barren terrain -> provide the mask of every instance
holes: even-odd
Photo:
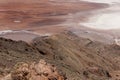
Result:
[[[108,7],[108,4],[99,3],[95,3],[85,2],[77,0],[0,0],[0,80],[120,80],[120,46],[114,43],[115,36],[114,31],[97,30],[93,29],[80,25],[81,22],[87,21],[89,17],[93,15],[92,12]],[[119,34],[119,29],[118,32]]]
[[[72,80],[107,80],[111,79],[113,80],[120,79],[119,75],[120,69],[120,46],[119,46],[115,44],[109,45],[111,44],[105,44],[85,38],[79,37],[71,32],[70,31],[66,32],[47,37],[39,37],[33,40],[34,41],[30,44],[27,43],[22,41],[15,41],[8,39],[1,38],[0,41],[1,46],[0,49],[0,65],[1,69],[0,72],[3,79],[3,80],[7,80],[3,78],[8,78],[6,75],[12,74],[13,76],[13,79],[11,79],[12,76],[9,76],[9,77],[9,80],[13,80],[16,78],[18,79],[21,78],[20,80],[24,80],[24,78],[27,78],[27,80],[32,80],[28,78],[35,78],[36,75],[36,79],[31,79],[34,80],[43,80],[39,73],[37,74],[35,74],[33,73],[35,69],[42,71],[47,70],[49,71],[49,65],[43,62],[43,66],[44,64],[46,67],[46,69],[42,68],[42,65],[39,66],[34,69],[34,65],[37,65],[35,62],[37,62],[41,59],[43,59],[49,63],[57,67],[57,70],[62,72],[61,74],[65,76],[64,79],[59,79],[62,80]],[[33,67],[33,68],[25,66],[24,65],[23,67],[17,64],[18,63],[22,62],[25,62],[26,65],[29,65]],[[28,75],[26,75],[25,77],[23,73],[22,74],[23,69],[27,70]],[[55,77],[54,73],[48,72],[48,74],[52,75],[53,73],[53,77]],[[13,66],[14,66],[19,69],[14,71]],[[43,73],[43,78],[45,74],[45,72],[41,73],[41,76]],[[44,80],[49,80],[49,75],[48,78]],[[33,65],[31,65],[31,62],[33,62]],[[22,75],[19,77],[20,73]],[[59,76],[60,76],[60,74],[56,74]],[[16,64],[18,65],[16,67],[15,63]],[[59,80],[57,77],[56,80]],[[30,75],[31,73],[31,76],[28,76]],[[53,80],[55,79],[50,79]],[[20,66],[20,70],[19,68]]]

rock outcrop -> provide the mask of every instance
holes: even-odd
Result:
[[[66,80],[66,79],[65,75],[61,74],[62,73],[58,71],[55,66],[48,63],[43,60],[41,60],[37,63],[33,63],[29,64],[25,63],[20,63],[15,66],[13,71],[11,73],[6,76],[1,79],[3,80]]]

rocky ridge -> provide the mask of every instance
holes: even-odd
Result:
[[[24,62],[28,63],[33,62],[38,62],[39,65],[39,60],[42,59],[46,61],[48,63],[52,64],[56,66],[58,71],[60,71],[64,74],[65,74],[67,79],[70,80],[108,80],[110,79],[115,80],[116,78],[119,79],[120,63],[120,46],[119,46],[115,44],[105,44],[95,41],[93,41],[87,38],[78,37],[78,36],[69,31],[50,36],[39,37],[33,40],[34,41],[30,44],[27,43],[22,41],[15,41],[8,39],[0,38],[0,62],[1,71],[0,72],[2,76],[12,73],[12,71],[14,71],[12,67],[16,64],[20,62]],[[49,80],[53,80],[55,79],[51,79]],[[60,79],[56,79],[54,80],[58,80]]]

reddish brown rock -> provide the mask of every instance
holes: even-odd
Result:
[[[65,75],[59,74],[59,72],[56,68],[56,67],[48,63],[43,60],[41,60],[37,63],[28,64],[26,63],[21,63],[17,64],[12,72],[8,75],[1,79],[4,80],[65,80],[67,79],[63,76]]]

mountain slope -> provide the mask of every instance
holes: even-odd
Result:
[[[4,68],[5,67],[9,68],[10,66],[8,65],[11,65],[11,67],[17,63],[20,62],[26,62],[28,63],[33,61],[37,61],[37,62],[41,59],[43,59],[49,63],[53,64],[60,70],[65,74],[68,80],[108,80],[109,78],[113,78],[113,72],[114,74],[114,75],[117,74],[120,69],[119,63],[120,61],[119,56],[120,58],[120,46],[114,45],[116,44],[111,45],[105,44],[98,42],[96,42],[86,38],[82,38],[78,37],[74,34],[72,32],[68,31],[69,32],[65,32],[58,34],[50,36],[47,36],[39,37],[33,40],[34,41],[30,44],[28,44],[22,41],[14,41],[2,38],[0,38],[0,51],[1,49],[0,56],[0,66]],[[118,78],[115,76],[114,76],[114,78]]]

